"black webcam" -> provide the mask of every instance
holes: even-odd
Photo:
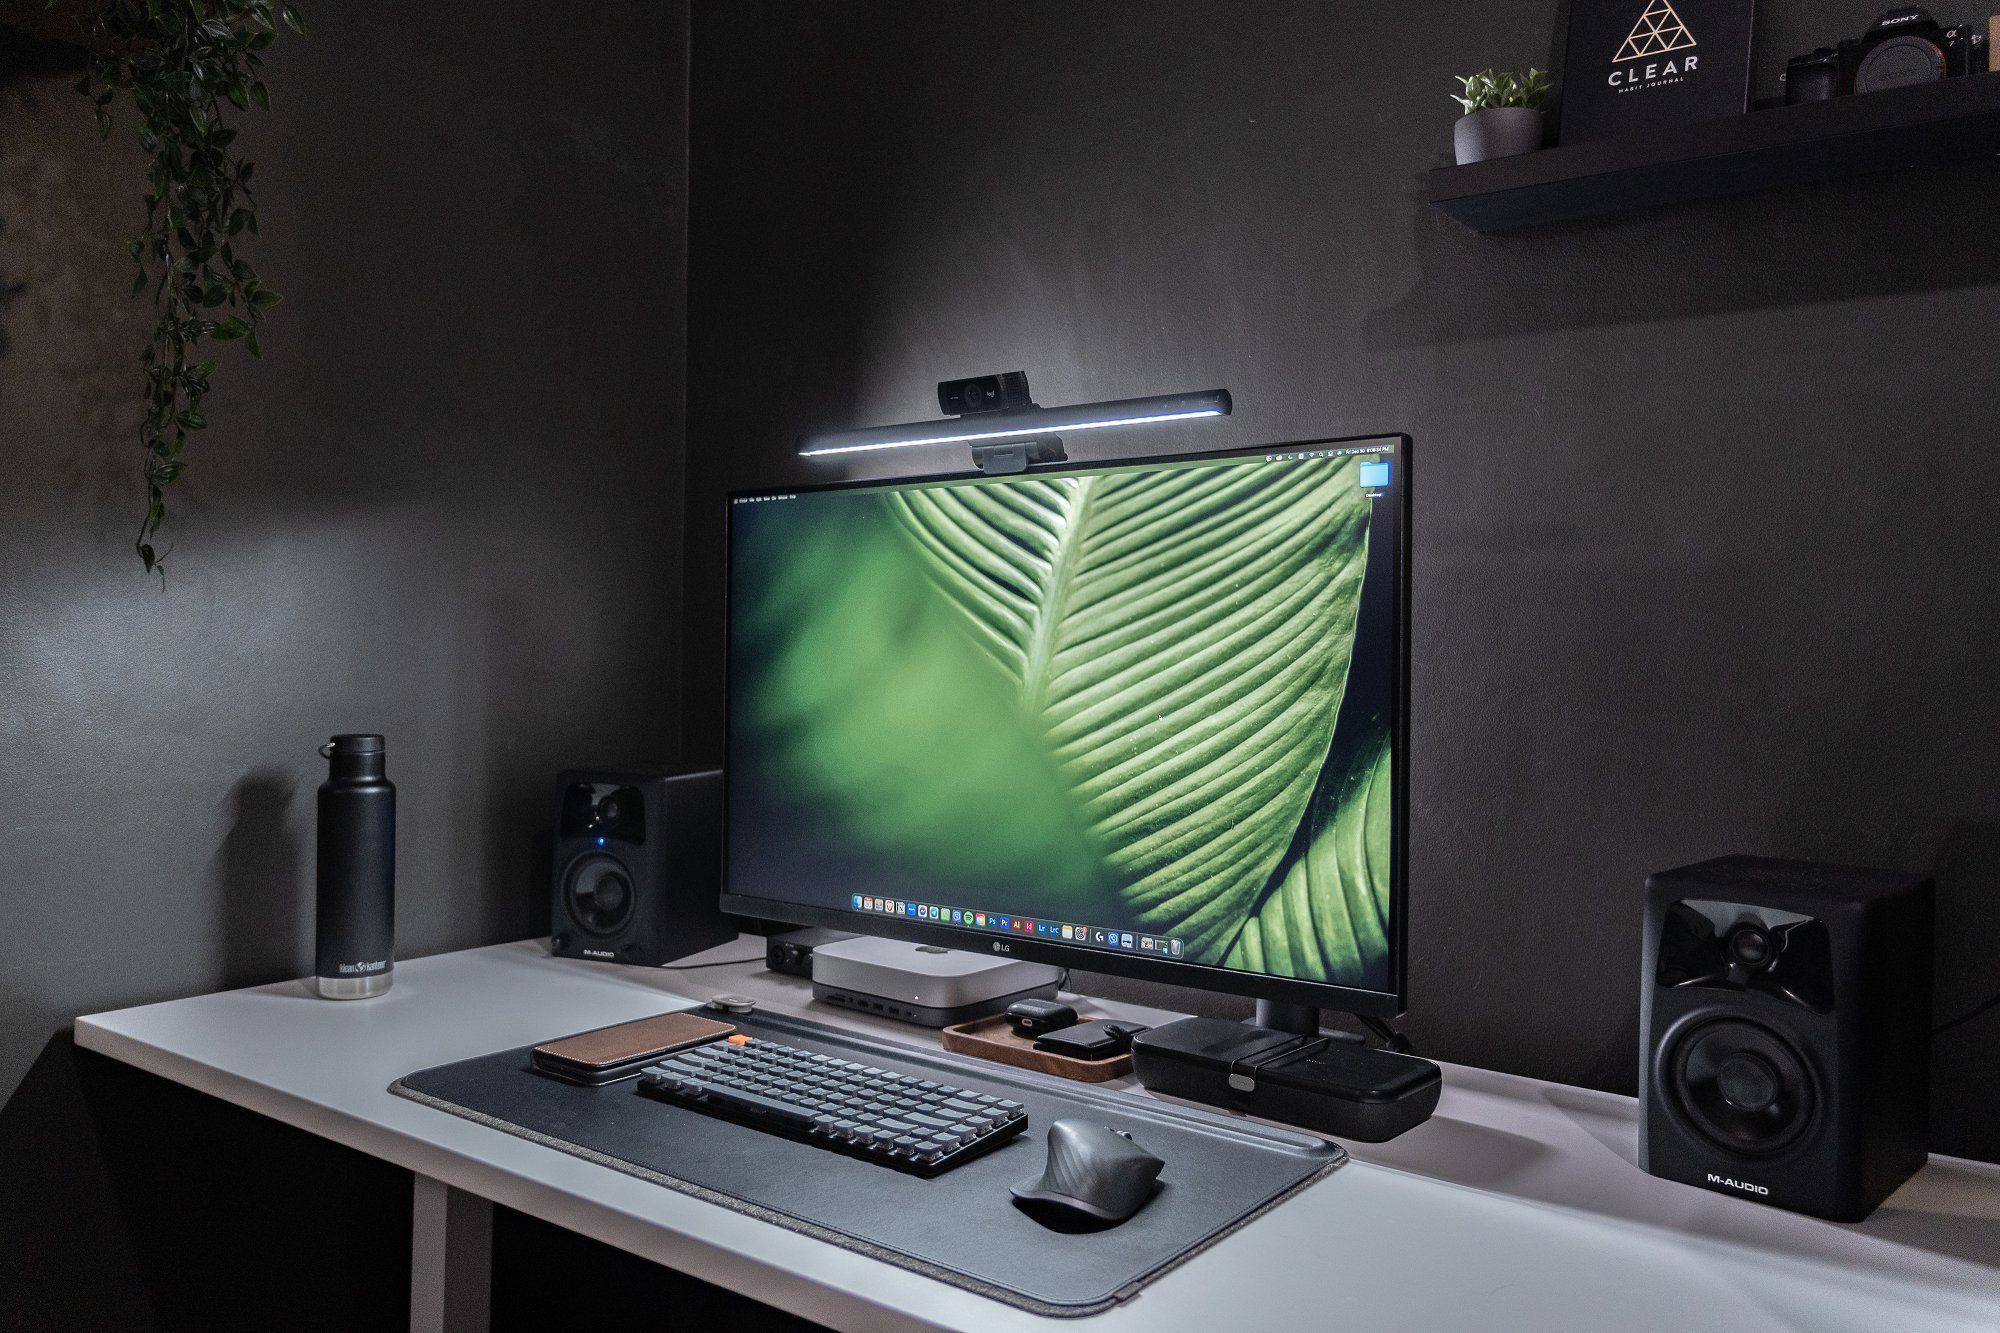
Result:
[[[1025,371],[1015,371],[941,382],[938,386],[938,399],[943,412],[951,417],[1034,408]]]

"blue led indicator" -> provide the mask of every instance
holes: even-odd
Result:
[[[596,838],[596,845],[601,847],[606,845],[606,841],[605,837],[600,836]]]

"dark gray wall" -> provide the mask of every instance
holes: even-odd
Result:
[[[130,300],[125,240],[140,224],[141,163],[127,128],[101,145],[62,55],[0,40],[0,786],[0,1235],[0,1303],[16,1314],[54,1302],[85,1328],[202,1317],[264,1328],[301,1322],[290,1301],[327,1299],[322,1315],[397,1317],[396,1231],[407,1196],[371,1194],[367,1166],[291,1167],[312,1145],[270,1140],[256,1168],[231,1170],[210,1122],[71,1055],[62,1032],[77,1014],[309,972],[315,744],[336,729],[384,730],[401,801],[398,954],[407,957],[537,933],[547,912],[531,853],[559,766],[617,756],[672,756],[678,748],[686,6],[622,1],[581,12],[518,0],[404,7],[308,6],[312,37],[281,39],[268,65],[275,111],[239,118],[263,208],[256,262],[286,298],[269,323],[263,362],[228,351],[186,481],[171,496],[167,587],[143,575],[129,546],[140,508],[135,391],[148,311]],[[147,1246],[208,1213],[179,1213],[148,1160],[180,1163],[249,1269],[269,1260],[273,1276],[191,1306],[189,1270]],[[343,1203],[387,1230],[319,1260],[335,1291],[301,1277],[280,1222],[314,1183],[332,1182]],[[274,1255],[244,1234],[244,1216],[267,1216]]]
[[[1635,1080],[1639,885],[1648,871],[1735,849],[1938,871],[1943,878],[1938,1013],[1957,1014],[2000,985],[1994,878],[2000,860],[1999,527],[1989,517],[2000,471],[1985,418],[2000,389],[1992,219],[2000,212],[2000,176],[1987,166],[1863,180],[1502,239],[1473,235],[1418,202],[1422,174],[1450,144],[1452,74],[1545,60],[1550,7],[1522,0],[1425,8],[1292,2],[1226,7],[1194,0],[952,5],[739,2],[698,6],[693,28],[687,671],[690,751],[718,752],[721,494],[731,487],[800,483],[960,460],[889,460],[846,468],[793,456],[801,430],[928,417],[937,378],[1024,367],[1045,404],[1222,384],[1236,393],[1236,415],[1219,424],[1071,442],[1077,457],[1402,430],[1416,441],[1410,1029],[1427,1054],[1628,1091]],[[2000,1108],[1982,1057],[2000,1034],[1998,1011],[1939,1042],[1938,1143],[1947,1150],[2000,1158]],[[1866,26],[1870,4],[1767,5],[1763,87],[1790,52]]]

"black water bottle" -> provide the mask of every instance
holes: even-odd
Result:
[[[326,998],[355,999],[379,995],[391,987],[393,960],[395,788],[385,777],[385,738],[376,734],[336,734],[319,752],[329,760],[329,778],[318,789],[316,944],[316,974],[319,993]]]

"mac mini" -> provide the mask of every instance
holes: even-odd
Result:
[[[1053,966],[877,937],[862,936],[819,945],[812,953],[812,988],[815,999],[859,1011],[879,1014],[930,1027],[942,1027],[1000,1013],[1018,999],[1055,997],[1064,970]]]

